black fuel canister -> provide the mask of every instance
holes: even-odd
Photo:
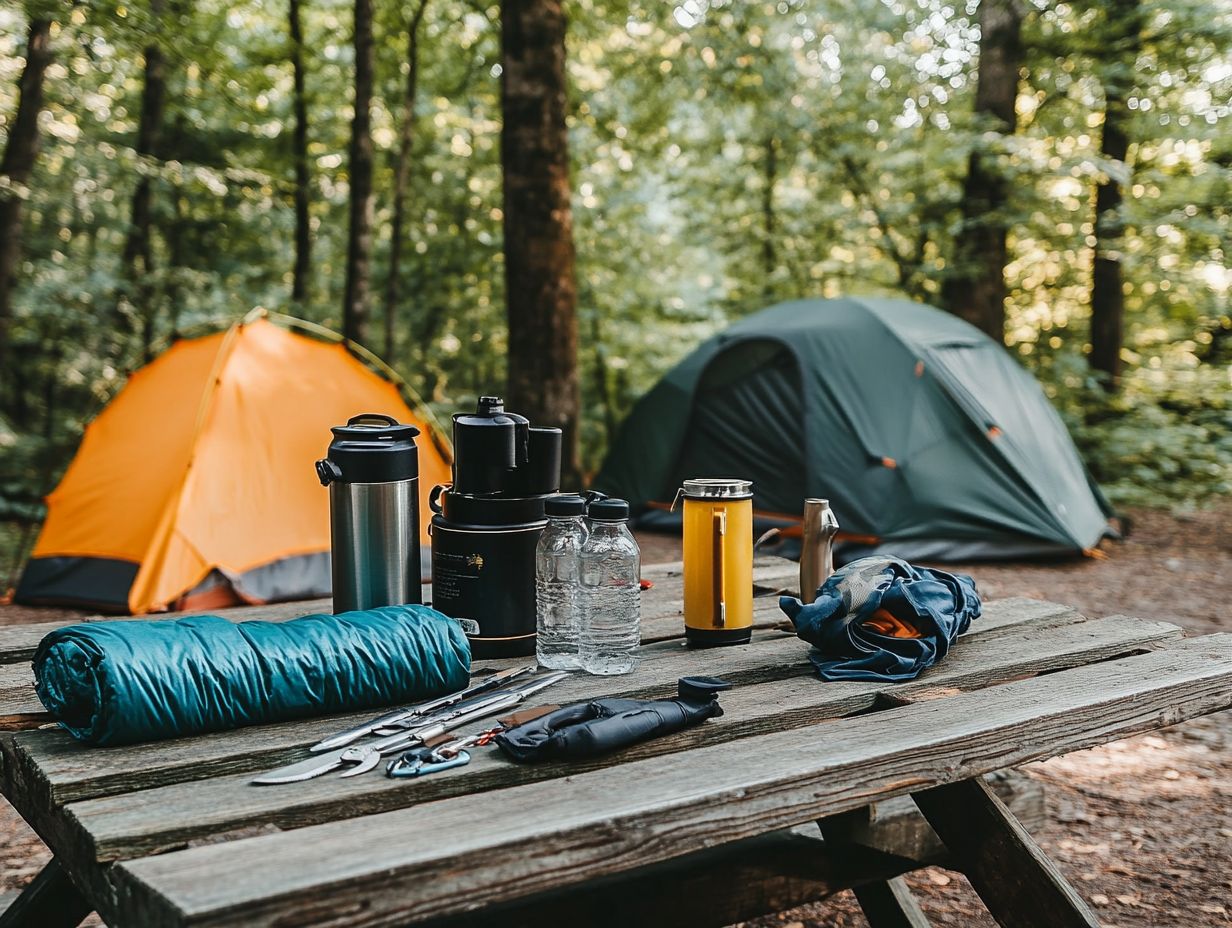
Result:
[[[433,607],[460,622],[476,659],[534,655],[536,643],[535,547],[546,522],[544,502],[559,491],[561,431],[554,428],[532,428],[526,418],[505,411],[500,397],[480,397],[475,413],[454,415],[455,460],[452,485],[435,487],[431,496],[432,576]]]
[[[441,507],[432,518],[433,607],[459,621],[469,639],[474,658],[529,656],[536,652],[535,548],[545,523],[541,499],[498,500],[488,499],[481,501],[445,490],[438,505],[433,498],[433,508]]]

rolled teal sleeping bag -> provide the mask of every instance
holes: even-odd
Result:
[[[40,642],[33,660],[37,694],[44,705],[75,738],[96,745],[117,745],[421,700],[464,688],[469,680],[470,648],[459,624],[430,608],[411,604],[333,615],[310,615],[282,623],[255,621],[236,623],[211,615],[156,621],[118,621],[80,624],[52,631]]]

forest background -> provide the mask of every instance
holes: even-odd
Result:
[[[592,474],[630,405],[676,360],[732,320],[783,299],[848,294],[898,294],[953,310],[995,336],[1041,380],[1110,498],[1123,505],[1196,505],[1232,491],[1232,7],[1230,0],[969,0],[685,0],[679,3],[627,0],[432,0],[154,0],[5,3],[0,8],[0,585],[17,570],[42,517],[41,497],[54,486],[88,423],[133,371],[176,338],[218,329],[260,306],[328,325],[377,352],[440,414],[506,386],[518,410],[565,425],[575,437],[577,474]]]

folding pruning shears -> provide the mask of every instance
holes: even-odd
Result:
[[[555,671],[502,689],[461,700],[440,711],[428,713],[418,720],[421,724],[388,735],[370,743],[321,753],[307,760],[279,768],[254,778],[251,783],[261,785],[272,785],[305,781],[343,768],[342,778],[356,776],[375,768],[382,757],[412,748],[455,728],[516,706],[530,695],[556,683],[569,675],[565,671]],[[371,728],[384,727],[389,723],[382,720],[382,725]]]

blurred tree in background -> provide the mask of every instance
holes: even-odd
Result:
[[[1099,478],[1120,502],[1191,500],[1230,490],[1232,314],[1232,2],[1228,0],[773,0],[577,0],[566,5],[565,75],[579,354],[581,468],[592,471],[628,407],[665,368],[729,320],[784,298],[845,293],[905,294],[983,321],[1042,379]],[[362,338],[443,412],[507,384],[505,208],[501,156],[502,4],[480,0],[285,0],[132,0],[70,5],[8,0],[0,5],[0,509],[9,549],[18,549],[87,423],[137,366],[174,338],[227,324],[258,305],[294,313]]]

